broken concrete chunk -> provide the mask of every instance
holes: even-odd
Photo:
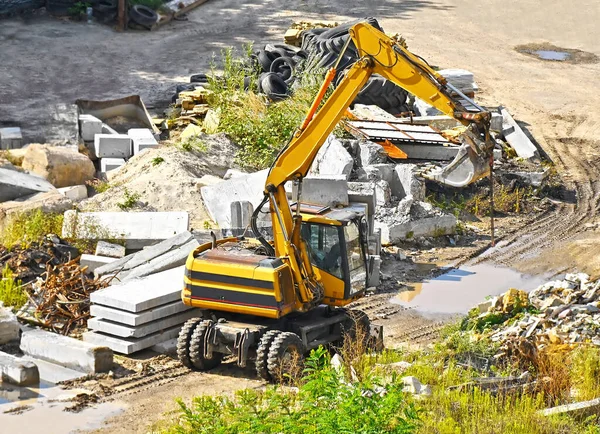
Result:
[[[46,138],[45,142],[52,145],[69,146],[77,147],[79,142],[78,107],[74,104],[68,104],[61,103],[48,106],[49,118],[47,124]]]
[[[243,177],[248,175],[248,173],[235,169],[228,169],[223,177],[223,180],[227,180],[235,178]]]
[[[84,185],[77,185],[73,186],[59,188],[58,191],[66,197],[74,201],[80,201],[86,199],[88,196],[87,191],[87,187]]]
[[[191,123],[187,125],[187,126],[182,132],[180,136],[180,140],[185,141],[194,137],[197,136],[201,135],[203,132],[203,128],[194,124]]]
[[[56,187],[65,187],[84,184],[94,177],[95,169],[91,160],[86,156],[78,152],[65,147],[61,147],[37,144],[31,144],[27,148],[22,165],[24,169],[32,172],[46,179]]]
[[[505,139],[508,143],[515,151],[520,158],[532,161],[539,161],[539,153],[537,149],[520,127],[514,120],[510,114],[505,108],[501,108],[500,112],[503,118],[502,131]]]
[[[122,258],[126,255],[126,250],[125,246],[104,241],[98,241],[96,246],[95,255],[108,257],[115,258]]]
[[[8,201],[36,193],[43,192],[54,191],[55,189],[53,185],[44,179],[40,177],[3,168],[0,168],[0,202]]]
[[[23,142],[22,135],[20,127],[7,127],[5,128],[0,128],[0,149],[3,150],[19,149],[23,146]]]
[[[320,175],[316,176],[305,177],[303,181],[301,201],[305,203],[313,204],[317,205],[335,207],[339,205],[347,206],[349,204],[348,189],[348,183],[345,175]],[[297,197],[296,188],[294,185],[292,196],[293,198]]]
[[[361,167],[365,167],[371,165],[381,163],[385,163],[387,159],[387,156],[382,146],[372,142],[360,142],[358,152],[358,157]]]
[[[87,114],[79,114],[79,121],[80,135],[84,141],[93,141],[96,134],[102,134],[102,121],[94,116]]]
[[[403,390],[409,393],[414,394],[419,394],[422,386],[421,383],[416,377],[412,376],[407,376],[402,378],[403,384],[404,382],[404,386]]]
[[[0,351],[0,378],[1,382],[7,382],[19,386],[29,386],[38,384],[40,379],[38,368],[33,362],[24,360],[15,356]]]
[[[250,223],[254,208],[249,201],[237,201],[231,203],[231,216],[232,228],[246,228]]]
[[[95,155],[99,158],[122,158],[126,159],[132,156],[132,141],[131,137],[125,134],[96,134],[94,140]]]
[[[426,191],[426,186],[424,181],[416,177],[416,173],[418,169],[418,166],[414,164],[399,164],[395,166],[395,175],[394,182],[392,185],[395,190],[393,190],[394,195],[400,198],[408,195],[412,196],[414,200],[421,201],[425,201]]]
[[[363,120],[385,121],[386,120],[393,121],[397,121],[397,118],[383,109],[378,106],[374,105],[354,104],[354,107],[349,111],[357,118]]]
[[[30,330],[23,333],[20,346],[21,350],[27,355],[43,360],[61,365],[71,369],[92,374],[100,372],[106,372],[112,369],[113,361],[113,352],[107,347],[100,347],[86,343],[70,337],[60,335],[42,330]]]
[[[214,185],[201,187],[201,192],[202,198],[212,220],[216,222],[221,228],[231,228],[231,203],[237,201],[248,201],[252,203],[253,207],[257,207],[264,197],[263,193],[268,172],[268,170],[264,170],[241,177],[233,178]]]
[[[11,341],[18,340],[20,333],[20,327],[16,317],[9,308],[6,308],[0,305],[0,345],[5,344]]]
[[[127,248],[134,249],[140,249],[156,242],[165,240],[188,230],[189,224],[189,217],[187,212],[102,212],[80,213],[73,210],[65,211],[62,232],[63,238],[89,239],[94,240],[111,239],[124,240]]]
[[[383,207],[388,205],[391,201],[392,194],[390,186],[387,181],[382,180],[375,183],[376,193],[376,199],[377,205]]]
[[[83,267],[87,267],[86,272],[92,273],[99,267],[113,262],[117,260],[116,258],[100,256],[97,255],[83,254],[80,259],[80,265],[83,269]]]
[[[354,164],[354,160],[339,140],[332,135],[330,135],[324,144],[319,150],[309,172],[309,176],[320,175],[344,175],[348,180]]]

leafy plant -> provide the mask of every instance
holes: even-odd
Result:
[[[0,243],[9,248],[19,243],[25,246],[34,241],[36,241],[48,234],[61,234],[63,223],[63,215],[54,213],[46,213],[39,209],[34,211],[22,213],[10,217],[1,234]]]
[[[153,158],[152,161],[153,166],[156,166],[160,164],[165,161],[163,157],[159,156],[157,156]]]
[[[128,210],[134,207],[140,198],[140,194],[131,192],[126,188],[124,188],[124,199],[122,202],[118,202],[117,205],[121,210]]]
[[[83,15],[87,14],[87,8],[91,6],[91,4],[87,2],[84,2],[80,1],[75,3],[66,11],[70,14],[69,15],[77,17]]]
[[[26,293],[21,289],[21,281],[14,279],[12,272],[8,266],[6,265],[1,274],[0,285],[0,301],[5,305],[3,306],[18,308],[22,307],[28,300]]]
[[[194,135],[185,140],[180,143],[180,146],[184,151],[191,152],[195,151],[200,152],[205,152],[208,148],[207,144],[200,136]]]
[[[99,179],[94,179],[85,183],[90,186],[98,193],[102,193],[113,187],[108,181],[104,181]]]

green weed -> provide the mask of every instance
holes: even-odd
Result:
[[[83,15],[87,13],[87,8],[92,4],[85,2],[80,1],[75,3],[66,11],[72,16],[77,17]]]
[[[208,146],[204,140],[199,136],[192,136],[185,140],[179,143],[180,146],[184,151],[191,152],[195,151],[200,152],[207,152]]]
[[[157,156],[153,158],[152,161],[153,166],[156,166],[160,164],[165,161],[163,157],[159,156]]]
[[[3,306],[12,307],[18,309],[24,305],[28,301],[28,297],[21,287],[21,281],[14,279],[12,272],[8,266],[5,266],[1,273],[0,288],[0,301],[5,305]]]
[[[123,211],[131,209],[136,205],[140,198],[140,194],[131,192],[126,188],[124,188],[124,198],[122,202],[118,202],[117,205]]]
[[[95,180],[88,181],[86,184],[90,186],[98,193],[102,193],[113,187],[108,181],[104,181],[99,179],[93,179]]]
[[[34,241],[36,241],[48,234],[61,234],[63,223],[63,214],[47,213],[39,209],[34,211],[18,214],[10,217],[1,234],[0,243],[9,248],[19,243],[25,246]]]

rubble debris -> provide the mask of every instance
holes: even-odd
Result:
[[[23,353],[34,358],[57,364],[74,370],[91,374],[110,371],[113,366],[113,353],[111,349],[104,346],[93,345],[67,336],[63,336],[42,330],[36,329],[25,331],[21,338],[20,348]]]
[[[126,252],[125,246],[104,241],[98,241],[96,246],[95,255],[116,258],[122,258],[125,256]]]
[[[0,352],[0,382],[7,382],[19,386],[29,386],[38,384],[40,379],[38,368],[34,363],[4,352]]]
[[[28,174],[4,168],[0,168],[0,202],[10,201],[21,197],[41,192],[45,192],[55,190],[53,185],[41,177]]]
[[[93,141],[96,134],[102,134],[102,121],[94,116],[87,114],[80,114],[79,117],[80,134],[83,140],[87,142]]]
[[[10,309],[3,307],[0,302],[0,345],[8,343],[12,341],[18,340],[20,335],[20,327],[16,317]]]
[[[18,149],[23,146],[23,142],[22,133],[20,127],[7,127],[5,128],[0,128],[0,150],[5,150]]]
[[[339,140],[331,134],[319,150],[309,171],[307,176],[322,175],[345,175],[347,181],[351,173],[354,165],[354,160]]]
[[[88,278],[84,269],[80,268],[78,258],[62,264],[52,265],[49,261],[46,265],[46,270],[41,277],[33,284],[31,288],[27,287],[30,300],[26,305],[21,308],[17,315],[23,321],[34,323],[62,334],[66,335],[84,326],[86,321],[89,317],[90,294],[108,285],[109,281]]]
[[[182,325],[191,314],[202,315],[200,310],[180,311],[165,317],[161,316],[157,318],[153,310],[159,310],[163,312],[171,311],[174,302],[181,304],[181,288],[171,283],[181,279],[184,273],[184,265],[146,277],[131,280],[105,288],[92,294],[91,299],[92,303],[104,307],[94,312],[107,312],[111,314],[110,318],[97,317],[89,323],[90,328],[96,329],[83,334],[84,341],[107,346],[122,354],[130,354],[176,337]],[[130,325],[133,320],[137,325]]]
[[[93,163],[87,156],[69,148],[37,144],[30,144],[27,148],[22,165],[23,168],[45,179],[57,188],[84,184],[89,180],[93,179],[95,171]]]
[[[144,247],[169,238],[188,230],[189,224],[189,217],[187,212],[101,212],[81,213],[73,210],[65,211],[62,231],[64,238],[95,240],[105,240],[110,239],[123,240],[129,249],[140,249]]]
[[[76,185],[72,186],[60,188],[57,190],[66,197],[74,202],[78,202],[87,198],[88,196],[87,189],[86,185]]]
[[[558,406],[541,410],[538,413],[544,416],[567,415],[570,417],[580,420],[585,420],[587,417],[598,414],[600,410],[600,397],[592,400],[581,402],[577,402]]]
[[[540,158],[539,153],[536,147],[529,139],[518,124],[514,120],[506,108],[501,107],[500,110],[503,120],[502,125],[502,133],[505,139],[508,143],[515,151],[520,158],[531,161],[539,161]]]
[[[87,272],[93,273],[97,268],[102,266],[113,262],[117,260],[116,258],[100,256],[96,255],[84,254],[80,256],[80,266],[86,269]]]

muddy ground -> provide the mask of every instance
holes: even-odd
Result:
[[[213,53],[228,45],[240,46],[243,42],[278,42],[291,21],[305,18],[343,21],[368,15],[377,17],[386,31],[402,33],[411,50],[437,66],[464,68],[473,71],[481,90],[476,99],[484,104],[507,106],[515,118],[522,121],[554,164],[567,189],[564,199],[537,213],[501,222],[501,241],[497,247],[480,255],[488,241],[483,235],[459,247],[433,247],[414,254],[413,265],[392,264],[386,284],[391,293],[377,294],[358,303],[361,307],[375,316],[386,326],[387,344],[428,342],[446,317],[423,317],[415,311],[388,302],[405,285],[440,273],[441,265],[495,263],[533,274],[551,275],[575,269],[599,276],[598,243],[600,192],[600,113],[597,96],[600,92],[600,63],[575,64],[543,61],[514,51],[516,45],[546,43],[600,55],[596,29],[600,14],[595,1],[587,0],[575,5],[555,0],[548,0],[542,8],[536,0],[514,2],[465,0],[461,2],[446,0],[349,2],[345,0],[244,2],[240,0],[212,0],[189,14],[187,21],[173,22],[155,32],[116,33],[106,26],[67,22],[39,15],[0,22],[0,126],[21,126],[26,138],[41,139],[47,122],[43,111],[51,104],[75,101],[79,98],[104,99],[138,92],[152,111],[167,104],[176,83],[185,82],[190,74],[207,70]],[[169,367],[154,379],[134,381],[120,399],[128,408],[98,432],[130,433],[143,432],[166,411],[175,408],[173,397],[233,391],[242,387],[262,387],[250,372],[226,364],[214,373],[174,375]],[[396,291],[390,283],[395,279],[398,283]],[[478,224],[485,230],[486,222]]]

